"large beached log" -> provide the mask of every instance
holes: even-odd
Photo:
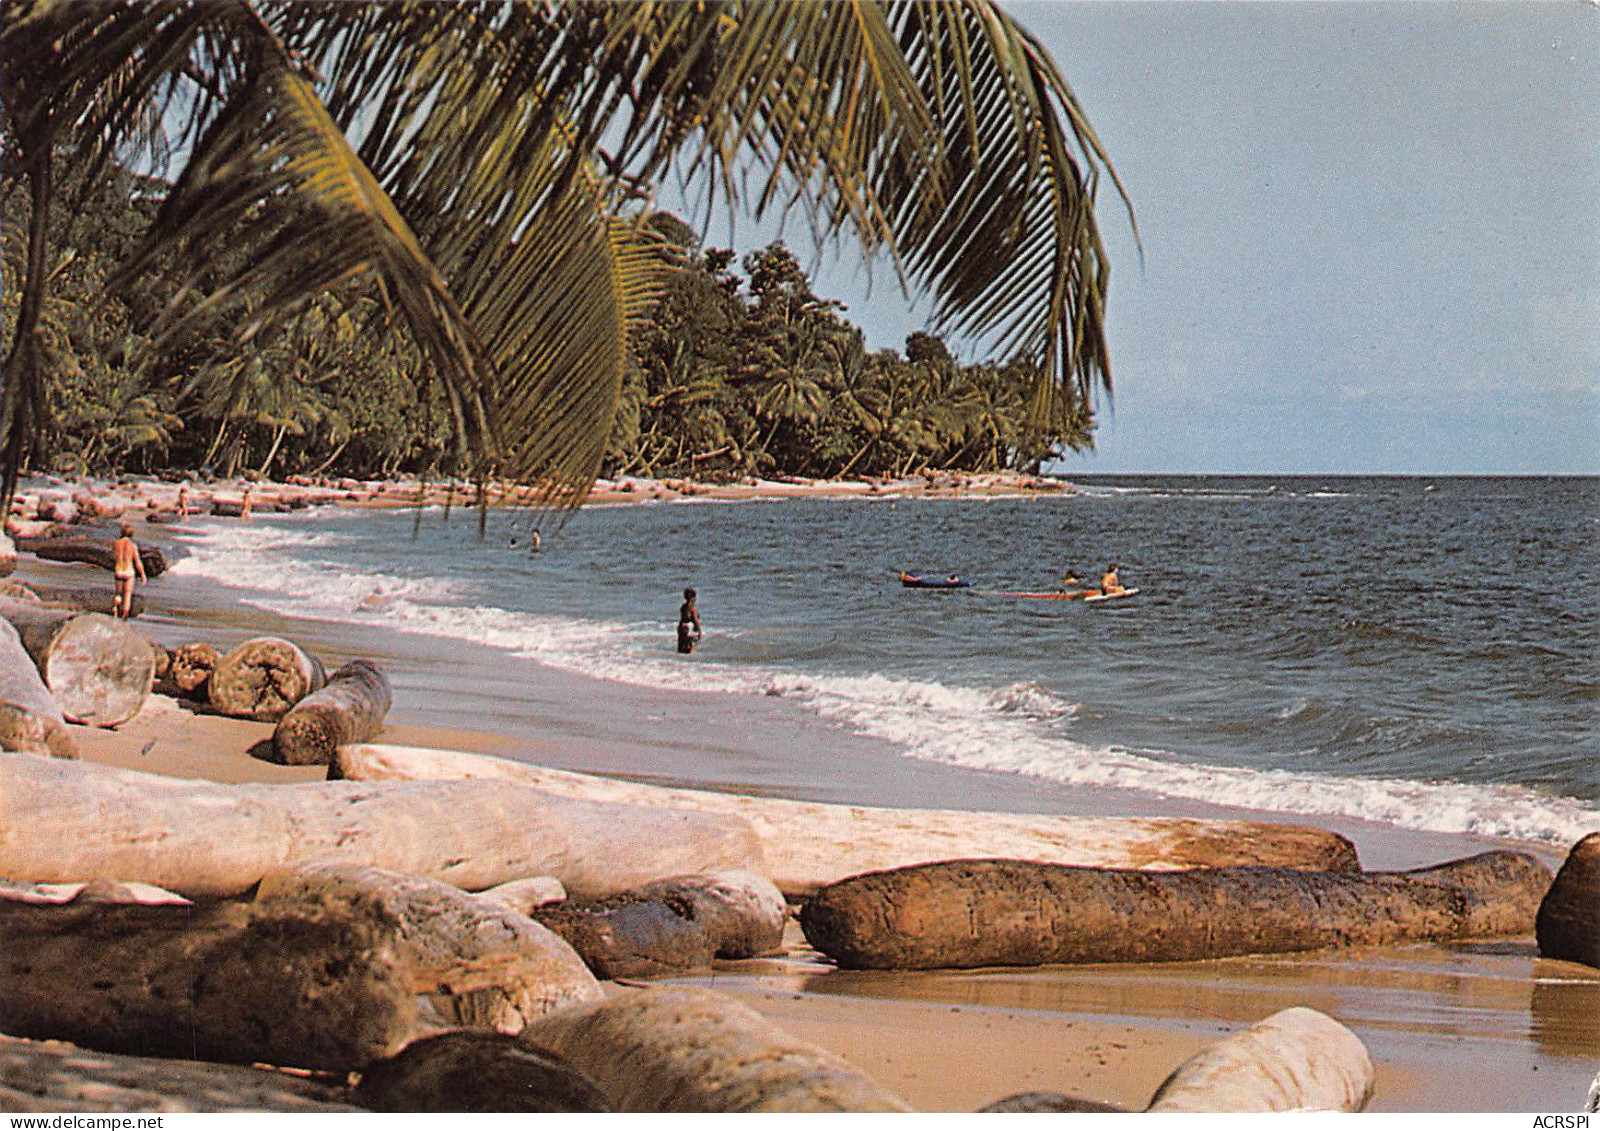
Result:
[[[256,898],[257,905],[271,909],[383,918],[397,923],[402,959],[433,984],[423,991],[432,1018],[443,1028],[487,1028],[514,1035],[543,1013],[597,999],[602,991],[574,949],[549,929],[493,900],[470,894],[446,883],[363,866],[314,863],[275,870],[262,879]]]
[[[78,756],[76,744],[71,736],[60,708],[44,683],[36,665],[25,649],[16,630],[8,620],[0,618],[0,750],[38,754],[70,759]]]
[[[476,893],[483,898],[491,899],[521,914],[528,915],[536,908],[567,900],[566,888],[555,877],[541,876],[510,881]]]
[[[154,678],[154,661],[148,640],[124,622],[96,613],[81,614],[0,598],[0,617],[10,621],[64,716],[70,721],[104,727],[115,726],[136,715],[148,697]]]
[[[123,904],[81,899],[60,906],[24,902],[0,896],[0,1030],[16,1036],[65,1040],[106,1051],[191,1057],[237,1063],[262,1062],[313,1069],[352,1070],[395,1053],[417,1034],[417,996],[394,924],[374,916],[318,913],[229,902],[202,904]]]
[[[55,538],[18,538],[16,549],[31,553],[42,560],[95,565],[110,572],[115,570],[115,553],[111,544],[114,539],[107,537],[70,536]],[[140,546],[139,556],[147,578],[154,579],[166,571],[167,563],[164,554],[157,546]]]
[[[1277,865],[1311,870],[1356,871],[1359,867],[1354,846],[1339,834],[1306,826],[1251,821],[1172,818],[1071,817],[847,806],[647,786],[480,755],[391,745],[358,744],[341,748],[330,776],[359,780],[485,779],[518,782],[552,793],[590,800],[690,809],[735,815],[749,821],[764,842],[769,877],[789,896],[805,895],[848,876],[934,861],[991,857],[1088,866],[1164,870],[1234,865]]]
[[[319,782],[288,785],[223,785],[22,754],[0,756],[0,875],[44,883],[104,875],[156,884],[192,897],[237,895],[249,890],[276,866],[322,860],[377,867],[479,890],[531,875],[557,877],[575,899],[600,898],[668,876],[732,870],[764,871],[759,840],[746,822],[716,814],[622,806],[560,798],[503,782]]]
[[[221,653],[212,645],[202,642],[192,642],[181,645],[173,651],[166,681],[181,694],[206,699],[210,676],[222,658]]]
[[[305,652],[292,642],[277,637],[260,637],[243,642],[222,657],[209,679],[209,700],[213,708],[224,715],[275,722],[304,697],[321,688],[326,683],[326,673],[320,659]]]
[[[393,1058],[376,1064],[364,1071],[355,1098],[366,1109],[390,1112],[454,1112],[477,1113],[542,1112],[610,1112],[604,1096],[586,1076],[554,1057],[528,1049],[512,1036],[491,1032],[463,1030],[426,1037],[414,1042]]]
[[[346,1088],[268,1069],[171,1059],[110,1054],[56,1042],[44,1043],[0,1035],[0,1112],[110,1112],[349,1112],[363,1110],[348,1104]]]
[[[0,582],[0,597],[17,600],[50,608],[115,615],[115,594],[112,588],[88,588],[52,586],[14,581]],[[135,593],[131,597],[129,617],[139,617],[146,607],[143,596]]]
[[[1540,953],[1547,957],[1567,960],[1600,968],[1600,833],[1591,833],[1578,841],[1572,848],[1540,906],[1537,914],[1536,933]]]
[[[726,873],[718,875],[681,877],[660,881],[598,901],[573,901],[531,911],[532,917],[566,939],[596,976],[607,979],[668,976],[710,966],[714,958],[742,959],[772,953],[781,947],[786,908],[782,895],[769,881],[751,873]]]
[[[856,877],[823,890],[805,904],[799,917],[808,942],[845,968],[922,969],[1066,963],[1187,961],[1236,955],[1292,952],[1330,947],[1529,933],[1551,873],[1525,853],[1492,852],[1432,868],[1400,873],[1343,874],[1254,867],[1162,872],[1079,868],[1000,860],[954,861]]]
[[[909,1111],[905,1103],[835,1055],[790,1037],[752,1010],[724,995],[692,987],[650,988],[548,1016],[528,1028],[520,1039],[524,1046],[552,1054],[593,1081],[614,1109],[624,1112],[834,1112]]]
[[[1174,1071],[1158,1089],[1148,1109],[1152,1112],[1221,1113],[1313,1111],[1361,1112],[1371,1096],[1376,1073],[1361,1039],[1339,1022],[1315,1010],[1297,1007],[1283,1010],[1195,1055]]]
[[[299,700],[279,721],[272,736],[272,761],[289,765],[330,765],[339,746],[370,739],[382,732],[384,719],[393,701],[388,679],[371,661],[353,660],[332,673],[324,686]]]

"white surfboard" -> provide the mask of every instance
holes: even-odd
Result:
[[[1128,589],[1120,593],[1110,594],[1097,594],[1083,598],[1084,603],[1091,603],[1118,600],[1135,596],[1140,593],[1140,589]]]

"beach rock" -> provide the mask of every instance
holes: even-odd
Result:
[[[1065,963],[1184,961],[1229,956],[1528,932],[1548,881],[1549,871],[1530,855],[1497,851],[1413,873],[1319,873],[1277,868],[1231,868],[1162,872],[1080,868],[1001,860],[957,861],[860,876],[826,888],[802,907],[800,921],[808,942],[845,968],[921,969]]]
[[[19,754],[0,760],[0,875],[36,882],[73,881],[88,875],[108,875],[160,885],[193,898],[240,895],[280,865],[318,861],[366,865],[447,882],[471,892],[529,876],[554,875],[576,899],[602,898],[668,876],[737,870],[762,871],[760,844],[748,823],[716,814],[620,806],[561,798],[503,782],[311,782],[292,785],[220,784]]]
[[[394,924],[380,918],[260,908],[246,903],[170,904],[120,903],[78,899],[66,904],[37,904],[0,895],[0,1030],[16,1036],[61,1040],[108,1051],[348,1071],[394,1054],[417,1033],[417,998]]]
[[[83,490],[72,495],[72,501],[77,511],[79,521],[91,521],[97,519],[112,519],[121,516],[127,508],[126,501],[110,495],[95,495]]]
[[[46,1043],[0,1035],[0,1112],[62,1113],[203,1112],[348,1112],[362,1110],[346,1103],[346,1088],[270,1069],[150,1057],[113,1055],[53,1041]]]
[[[0,898],[14,902],[51,905],[75,902],[86,903],[98,902],[126,904],[188,904],[192,902],[178,894],[152,885],[103,879],[71,883],[40,884],[0,879]]]
[[[537,908],[564,901],[568,897],[564,886],[555,877],[541,876],[510,881],[477,893],[484,898],[493,900],[522,914],[527,915]]]
[[[115,615],[115,593],[111,587],[82,588],[29,584],[14,580],[0,583],[0,596],[50,608]],[[130,618],[137,618],[145,609],[145,599],[135,592],[130,601]]]
[[[459,1031],[419,1039],[391,1059],[374,1064],[364,1072],[355,1094],[356,1101],[369,1110],[392,1112],[461,1112],[468,1113],[533,1112],[607,1112],[612,1110],[599,1090],[586,1076],[554,1057],[527,1048],[510,1035],[479,1031]]]
[[[220,659],[208,682],[208,695],[211,706],[221,714],[275,723],[304,697],[322,687],[327,680],[322,662],[289,641],[274,637],[258,637],[241,643]]]
[[[1057,1093],[1029,1092],[1006,1097],[978,1109],[979,1113],[1124,1113],[1128,1110],[1119,1106]]]
[[[203,699],[207,697],[209,678],[222,658],[220,652],[211,644],[200,642],[192,642],[181,645],[173,651],[167,677],[167,684],[181,694]]]
[[[1359,871],[1356,849],[1346,838],[1322,829],[1269,822],[1175,818],[1076,817],[835,805],[702,791],[661,788],[469,753],[377,744],[355,744],[339,749],[336,775],[353,780],[507,780],[573,798],[726,814],[748,820],[762,839],[768,875],[787,896],[803,896],[850,876],[924,863],[983,857],[1100,867],[1165,870],[1236,865],[1275,865],[1308,870]]]
[[[66,491],[40,491],[36,512],[37,518],[43,521],[70,524],[77,519],[77,508]]]
[[[0,598],[0,616],[9,621],[67,721],[111,728],[138,714],[153,686],[154,662],[149,641],[122,621],[100,614],[83,614]]]
[[[787,1035],[751,1009],[725,996],[699,988],[674,986],[639,990],[551,1015],[530,1026],[519,1039],[525,1047],[551,1054],[592,1080],[615,1110],[625,1112],[769,1112],[908,1111],[906,1104],[835,1055]]]
[[[1600,833],[1591,833],[1574,844],[1537,911],[1536,934],[1540,952],[1545,957],[1569,960],[1600,968]]]
[[[514,1034],[546,1012],[599,998],[599,987],[577,954],[562,939],[534,921],[482,896],[472,895],[446,883],[361,866],[315,863],[277,869],[263,877],[255,900],[259,906],[292,913],[380,918],[394,923],[402,959],[408,964],[433,1013],[445,1027],[487,1028]]]
[[[602,900],[535,909],[531,915],[567,940],[599,978],[667,976],[709,966],[715,957],[738,959],[773,953],[781,948],[786,906],[780,892],[766,879],[745,871],[714,875],[681,877],[660,881]]]
[[[77,746],[67,727],[63,714],[10,621],[0,618],[0,750],[52,756],[71,760],[78,756]]]
[[[1174,1071],[1158,1089],[1147,1111],[1154,1112],[1219,1112],[1362,1111],[1371,1096],[1376,1075],[1366,1048],[1356,1035],[1335,1020],[1314,1010],[1297,1006],[1275,1014],[1195,1055]]]
[[[335,671],[321,688],[300,699],[277,723],[271,746],[271,760],[286,765],[330,765],[339,746],[370,739],[380,733],[393,698],[387,677],[373,664],[364,660],[354,660]]]

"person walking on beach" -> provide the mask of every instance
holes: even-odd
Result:
[[[188,516],[190,512],[188,501],[188,489],[186,485],[181,485],[178,493],[177,502],[177,513],[180,518]]]
[[[126,619],[130,616],[135,577],[144,582],[148,581],[133,535],[133,526],[124,522],[121,526],[121,536],[112,543],[115,585],[114,614],[118,619]]]
[[[677,629],[677,651],[682,654],[689,654],[693,652],[703,636],[703,631],[696,603],[697,592],[692,588],[685,588],[683,592],[684,600],[680,608]]]
[[[243,486],[242,493],[242,501],[240,517],[240,521],[249,521],[251,516],[251,485],[247,483]]]

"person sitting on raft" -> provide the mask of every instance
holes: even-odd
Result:
[[[683,592],[684,600],[680,608],[677,629],[677,651],[682,654],[691,654],[704,635],[696,603],[696,591],[692,588],[685,588]]]
[[[1126,592],[1118,577],[1118,567],[1117,563],[1110,563],[1101,579],[1100,590],[1103,595],[1110,596],[1119,595]]]

